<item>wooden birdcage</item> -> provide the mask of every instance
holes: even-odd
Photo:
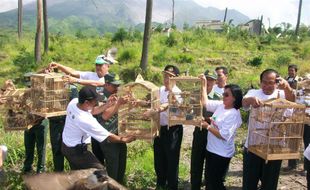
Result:
[[[249,125],[249,142],[248,150],[253,153],[267,161],[270,160],[297,159],[301,158],[300,157],[301,146],[303,135],[303,127],[305,112],[305,106],[303,105],[288,101],[284,99],[279,98],[277,99],[272,99],[265,101],[263,106],[251,110]]]
[[[34,124],[41,120],[41,117],[31,114],[30,115],[31,103],[30,95],[31,89],[15,89],[13,90],[9,90],[5,92],[2,96],[3,99],[5,103],[3,104],[1,109],[1,113],[3,124],[5,131],[19,130],[23,130],[28,129]]]
[[[65,115],[66,113],[66,108],[69,102],[69,87],[65,83],[62,77],[62,75],[54,73],[47,74],[35,74],[31,76],[31,98],[33,103],[31,113],[44,117],[49,117]]]
[[[159,114],[156,114],[152,117],[143,117],[145,112],[151,109],[153,110],[159,108],[160,104],[159,93],[159,88],[154,84],[148,81],[144,81],[143,79],[140,79],[122,86],[118,90],[118,97],[129,96],[130,100],[125,104],[120,107],[118,111],[118,134],[126,136],[127,135],[134,135],[138,139],[149,141],[151,142],[154,137],[158,135],[159,127]]]
[[[201,96],[202,84],[201,79],[194,77],[185,76],[181,77],[173,77],[169,79],[169,84],[171,89],[175,86],[180,89],[179,93],[173,91],[173,94],[169,94],[168,101],[168,112],[169,126],[181,124],[188,125],[201,126],[201,122],[203,117],[202,112]]]
[[[310,125],[310,79],[308,79],[297,83],[297,89],[296,98],[296,102],[306,105],[305,124],[306,124]]]

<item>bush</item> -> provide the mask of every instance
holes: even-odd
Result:
[[[263,57],[262,56],[259,56],[255,57],[247,62],[248,65],[255,66],[256,67],[261,65],[263,61]]]
[[[127,62],[135,59],[136,57],[135,51],[133,50],[127,49],[121,53],[118,59],[119,59],[120,62]]]
[[[33,53],[28,52],[27,53],[26,48],[22,47],[24,48],[21,48],[19,55],[13,59],[13,64],[18,67],[18,71],[20,71],[22,73],[30,72],[35,70],[39,67],[38,66],[35,62],[34,56]]]
[[[172,32],[169,37],[166,38],[165,43],[168,47],[172,47],[177,45],[177,41],[175,36]]]
[[[181,63],[193,63],[193,59],[194,60],[192,56],[184,54],[181,54],[176,57],[176,62]]]
[[[290,55],[286,54],[282,53],[284,54],[280,54],[277,59],[276,62],[276,64],[280,66],[281,65],[288,65],[291,61],[292,60]]]
[[[124,40],[128,38],[128,32],[123,28],[119,28],[117,32],[115,33],[114,34],[111,40],[113,42],[119,42],[123,43]]]

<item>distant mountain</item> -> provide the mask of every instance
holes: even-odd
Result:
[[[62,0],[55,0],[51,1],[47,1],[48,5],[49,28],[51,32],[64,32],[62,33],[82,31],[84,33],[94,33],[114,32],[120,27],[130,27],[135,26],[140,23],[144,23],[146,0]],[[212,7],[205,8],[197,4],[191,0],[175,0],[175,23],[178,27],[182,27],[184,23],[191,25],[197,20],[212,19],[222,20],[224,16],[224,10],[220,10]],[[166,23],[171,23],[171,19],[172,1],[166,0],[157,0],[153,2],[153,22]],[[23,25],[35,31],[36,17],[36,3],[34,2],[24,6]],[[0,13],[0,27],[17,27],[17,9],[2,13]],[[243,23],[249,20],[249,18],[236,10],[229,10],[228,13],[227,20],[233,19],[235,24]]]

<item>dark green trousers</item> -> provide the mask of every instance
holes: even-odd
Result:
[[[29,130],[25,130],[24,134],[25,154],[25,159],[24,163],[23,172],[29,172],[32,170],[32,166],[34,158],[34,150],[36,145],[37,151],[37,168],[36,173],[40,173],[45,171],[45,162],[46,146],[47,126],[48,125],[44,125],[40,124],[34,126],[30,129]]]
[[[59,116],[61,117],[54,117],[50,119],[50,138],[52,150],[54,167],[54,171],[58,172],[62,172],[64,169],[64,156],[61,151],[62,141],[62,133],[64,128],[65,122],[65,117],[63,116]]]
[[[92,139],[92,147],[98,147],[95,149],[93,149],[93,152],[100,161],[103,165],[104,164],[107,170],[108,175],[112,178],[118,182],[122,184],[124,183],[124,178],[126,169],[127,151],[127,145],[124,143],[111,143],[106,140],[100,143],[94,139]]]
[[[191,155],[191,167],[190,171],[191,187],[192,190],[200,190],[201,188],[204,164],[206,159],[206,152],[207,138],[208,132],[206,129],[202,129],[199,127],[195,127],[193,134],[192,148]]]

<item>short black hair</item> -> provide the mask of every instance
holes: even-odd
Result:
[[[238,85],[234,84],[229,84],[224,87],[226,89],[230,89],[231,92],[234,98],[235,98],[234,105],[233,105],[235,109],[240,109],[242,106],[242,101],[243,97],[242,90]]]
[[[293,68],[295,71],[296,73],[298,70],[298,66],[295,64],[290,64],[288,67],[288,69]]]
[[[82,104],[87,100],[90,101],[96,99],[97,101],[98,97],[98,93],[96,91],[96,87],[92,86],[84,86],[79,92],[78,101],[81,105]]]
[[[276,70],[272,69],[267,69],[263,71],[260,75],[260,82],[261,82],[263,77],[268,74],[272,73],[276,74],[276,78],[280,77],[279,76],[279,74]]]
[[[172,74],[176,76],[179,76],[180,75],[180,71],[177,66],[171,65],[166,65],[164,69],[164,71]]]
[[[215,70],[215,71],[222,70],[224,71],[222,72],[226,75],[228,75],[228,69],[224,66],[218,66],[220,67],[216,67]]]

